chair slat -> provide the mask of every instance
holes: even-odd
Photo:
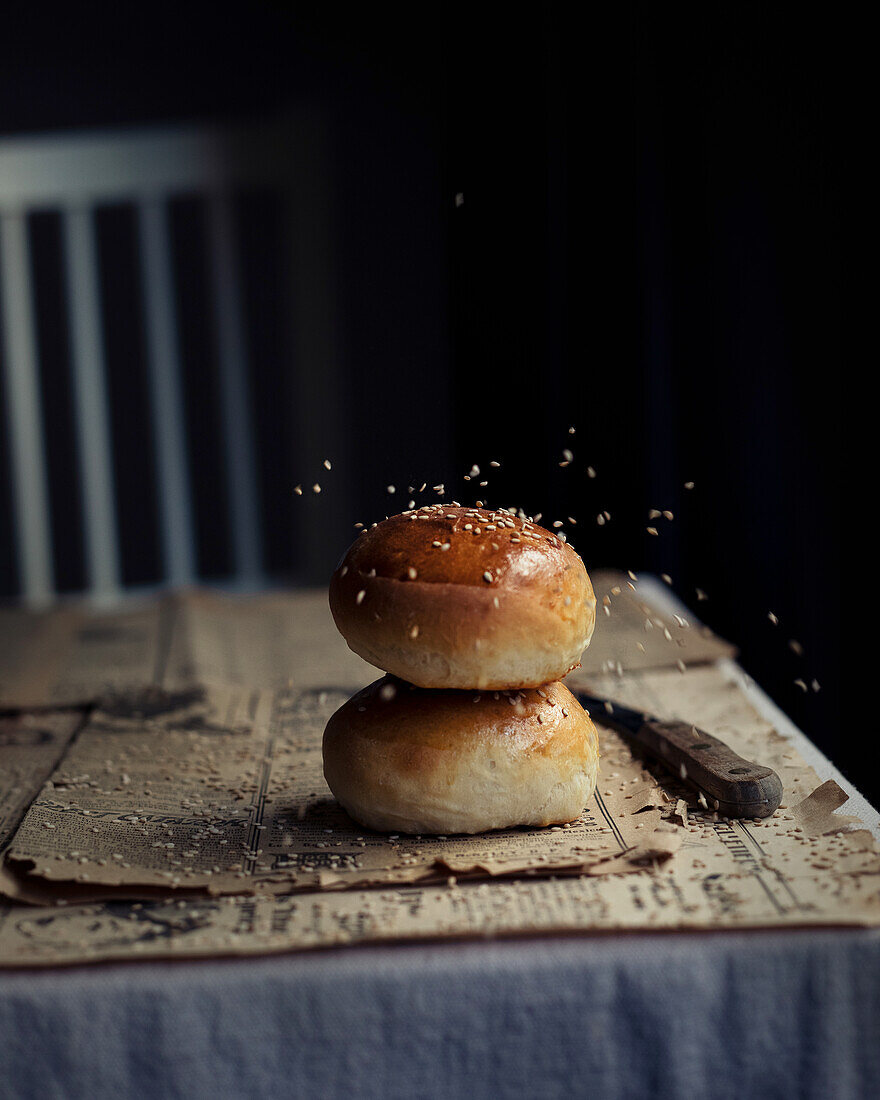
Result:
[[[86,206],[63,211],[63,226],[72,358],[76,429],[82,481],[82,498],[87,568],[92,596],[99,600],[110,600],[118,594],[120,586],[119,548],[116,522],[113,467],[100,306],[93,214]]]
[[[33,607],[50,603],[54,593],[51,530],[42,409],[39,381],[26,219],[24,211],[11,210],[0,215],[0,291],[2,295],[2,324],[5,340],[4,358],[10,456],[13,478],[13,505],[16,513],[17,555],[23,599]]]
[[[154,434],[166,580],[174,586],[193,584],[196,573],[191,492],[187,453],[176,314],[174,302],[167,205],[163,198],[150,198],[137,205],[146,320],[147,348]]]

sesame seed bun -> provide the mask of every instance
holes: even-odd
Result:
[[[330,581],[330,607],[337,626],[351,649],[373,665],[418,686],[428,688],[497,689],[532,687],[558,679],[578,665],[594,629],[596,600],[582,559],[562,538],[507,511],[436,505],[390,517],[362,534],[350,548]]]
[[[334,795],[354,820],[377,831],[428,834],[474,833],[522,825],[544,826],[577,819],[595,790],[598,770],[598,738],[591,719],[564,685],[552,682],[541,689],[509,692],[425,691],[386,676],[361,691],[341,707],[329,720],[323,739],[324,776]]]

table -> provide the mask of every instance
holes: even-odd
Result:
[[[485,1097],[521,1096],[678,1097],[684,1095],[861,1098],[880,1094],[880,929],[823,929],[777,931],[607,934],[524,938],[501,941],[348,947],[266,958],[121,964],[0,974],[0,1097],[210,1096]],[[850,794],[849,808],[880,836],[880,817],[753,684],[746,686],[756,707],[793,740],[822,779],[833,778]],[[670,604],[668,594],[658,586],[652,597]]]

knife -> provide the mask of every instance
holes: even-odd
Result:
[[[783,791],[781,780],[773,770],[737,756],[724,742],[690,724],[676,720],[664,721],[608,700],[577,692],[576,697],[594,719],[622,733],[668,769],[671,773],[703,794],[709,809],[733,818],[762,818],[771,815],[779,806]]]

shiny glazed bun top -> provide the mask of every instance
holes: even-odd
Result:
[[[595,597],[582,559],[561,537],[509,511],[436,504],[391,517],[360,534],[330,580],[330,605],[336,624],[352,650],[372,664],[420,687],[473,689],[534,687],[561,677],[576,666],[591,637],[595,620]]]

